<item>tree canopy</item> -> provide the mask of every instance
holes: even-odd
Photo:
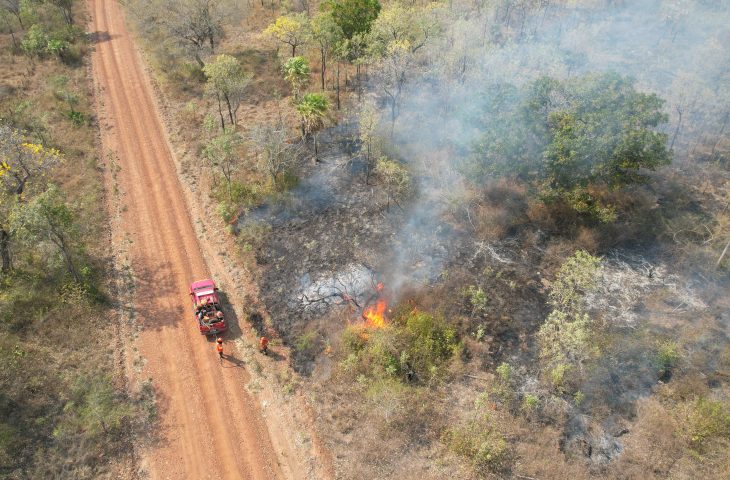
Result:
[[[232,125],[237,125],[237,112],[244,93],[251,80],[252,75],[244,71],[241,65],[236,58],[229,55],[222,54],[217,56],[214,60],[203,67],[203,71],[207,77],[209,90],[215,95],[218,100],[221,119],[222,128],[225,128],[222,112],[221,103],[226,103],[230,121]]]
[[[285,79],[291,84],[293,93],[296,101],[298,98],[302,88],[308,84],[310,76],[310,67],[306,58],[300,56],[296,56],[287,60],[282,67]]]
[[[309,24],[309,19],[305,13],[300,13],[281,16],[276,19],[274,23],[268,26],[263,32],[271,36],[280,42],[290,46],[291,48],[291,57],[296,56],[296,48],[307,43],[311,34]]]
[[[341,28],[344,35],[348,40],[353,38],[356,34],[364,34],[369,32],[372,24],[378,16],[382,7],[378,0],[329,0],[323,4],[323,8],[331,11],[334,19],[337,24]]]
[[[493,173],[508,173],[531,177],[545,199],[567,201],[576,211],[594,216],[609,222],[614,216],[611,205],[603,205],[588,192],[590,187],[613,189],[648,181],[646,171],[654,170],[671,162],[671,155],[666,146],[668,136],[656,128],[667,121],[667,115],[662,111],[663,101],[656,95],[637,92],[633,80],[614,73],[601,73],[563,81],[544,76],[533,82],[524,93],[507,84],[489,88],[487,107],[484,112],[484,133],[477,147],[477,151],[486,170]]]

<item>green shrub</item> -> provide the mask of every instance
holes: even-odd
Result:
[[[74,126],[78,127],[82,126],[85,122],[85,115],[81,112],[75,110],[71,110],[67,112],[66,111],[66,115],[71,121]]]
[[[347,366],[356,374],[364,374],[375,378],[396,377],[411,381],[430,381],[443,375],[445,371],[445,366],[458,347],[455,330],[446,324],[443,318],[419,311],[404,311],[396,314],[392,322],[383,328],[375,329],[359,326],[351,326],[345,329],[342,338],[342,347],[347,359]]]
[[[482,288],[475,285],[470,285],[465,289],[465,294],[471,306],[473,315],[485,313],[488,305],[488,299],[485,293]]]
[[[48,43],[48,36],[41,26],[34,24],[28,30],[25,36],[21,42],[21,47],[30,57],[41,57],[46,51]]]
[[[70,45],[67,41],[58,39],[49,39],[46,46],[46,51],[50,54],[59,58],[69,49]]]
[[[115,434],[120,432],[124,424],[130,422],[134,415],[134,410],[124,397],[115,391],[110,378],[101,376],[94,378],[80,378],[75,387],[70,399],[63,408],[63,416],[60,423],[54,430],[53,435],[58,438],[74,435],[82,433],[88,438],[93,438],[102,434]]]
[[[478,474],[485,475],[492,473],[498,473],[506,469],[510,461],[510,452],[507,443],[502,435],[492,426],[488,415],[482,418],[463,425],[447,429],[442,436],[443,443],[454,453],[467,459]]]
[[[514,391],[512,387],[513,382],[512,375],[512,367],[506,363],[502,363],[495,369],[496,377],[496,381],[492,388],[492,393],[498,397],[504,404],[509,404],[514,397]]]
[[[552,384],[556,391],[563,393],[565,389],[565,384],[566,380],[565,376],[567,372],[571,369],[571,366],[566,364],[557,364],[550,372],[550,380]]]
[[[503,384],[508,385],[511,383],[512,371],[512,367],[508,364],[503,362],[495,370],[498,376],[498,381]]]
[[[680,355],[679,348],[676,342],[668,340],[659,344],[656,354],[656,363],[661,372],[669,371],[676,366],[680,359]]]
[[[528,413],[535,411],[539,405],[539,397],[533,394],[526,394],[523,399],[522,406],[522,410]]]
[[[691,444],[697,449],[701,449],[712,439],[724,438],[726,439],[730,438],[730,405],[726,402],[710,400],[706,398],[699,398],[691,407],[688,417],[688,430],[690,437]]]

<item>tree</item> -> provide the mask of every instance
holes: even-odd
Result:
[[[331,11],[333,19],[342,31],[346,39],[351,39],[358,34],[364,34],[369,32],[372,24],[378,16],[381,10],[381,6],[378,0],[329,0],[323,4],[322,8]]]
[[[439,26],[432,14],[432,10],[413,7],[404,7],[396,3],[385,8],[373,23],[368,39],[368,56],[373,60],[379,63],[379,77],[381,86],[389,101],[391,112],[391,132],[394,127],[395,121],[399,113],[400,102],[409,76],[416,65],[416,52],[426,45],[430,38],[437,34],[439,30]]]
[[[78,230],[73,212],[63,201],[63,195],[55,185],[50,185],[46,191],[36,196],[28,203],[16,203],[11,216],[12,231],[21,238],[30,243],[35,243],[48,241],[57,248],[66,266],[74,281],[78,283],[82,280],[74,259],[74,251],[78,249]]]
[[[316,93],[310,93],[305,95],[299,103],[297,103],[296,107],[302,118],[302,134],[304,138],[311,135],[314,141],[315,159],[318,159],[318,155],[317,132],[322,128],[329,109],[329,102],[324,94]]]
[[[224,34],[223,26],[231,17],[234,12],[224,0],[163,0],[162,4],[151,20],[156,20],[166,27],[171,37],[175,39],[184,49],[190,51],[198,64],[201,68],[205,65],[201,57],[204,52],[214,53],[217,46]]]
[[[289,58],[282,67],[285,79],[291,84],[295,102],[299,100],[299,95],[303,87],[309,83],[310,77],[310,69],[308,61],[304,57],[298,56]]]
[[[30,58],[37,57],[35,58],[42,57],[46,51],[48,43],[48,36],[40,25],[34,24],[29,28],[21,42],[21,47]]]
[[[9,10],[2,6],[4,4],[0,3],[0,33],[9,34],[12,40],[13,50],[17,50],[19,46],[16,36],[17,28],[23,29],[21,24],[16,28],[15,24],[19,17]]]
[[[231,184],[233,175],[237,168],[239,163],[239,156],[236,150],[241,144],[242,139],[234,130],[225,130],[222,134],[209,141],[203,150],[203,154],[208,161],[211,167],[219,169],[225,180],[228,198],[232,200]]]
[[[627,185],[646,183],[649,179],[642,171],[655,169],[671,162],[671,156],[666,147],[667,134],[654,130],[658,125],[667,121],[667,115],[662,112],[663,102],[658,96],[636,92],[631,80],[612,73],[589,76],[561,83],[545,78],[534,83],[528,107],[536,117],[535,132],[547,134],[547,146],[543,154],[543,188],[548,198],[557,196],[568,201],[578,212],[593,214],[604,220],[611,220],[611,209],[594,200],[587,190],[588,185],[602,185],[614,190]],[[553,103],[552,98],[562,98],[568,100],[563,104]]]
[[[45,174],[55,165],[61,161],[61,154],[57,150],[43,147],[42,145],[25,142],[21,132],[6,126],[0,126],[0,257],[2,261],[2,272],[7,272],[12,268],[11,245],[12,232],[9,222],[10,214],[16,205],[41,189],[45,182]]]
[[[578,212],[608,222],[615,220],[615,207],[603,204],[591,192],[597,189],[615,190],[628,185],[646,183],[649,178],[645,173],[671,162],[671,155],[666,146],[668,135],[657,130],[668,118],[662,111],[663,101],[654,94],[644,94],[635,90],[633,80],[611,73],[602,73],[561,81],[546,76],[534,81],[522,96],[512,87],[494,89],[497,96],[484,113],[491,113],[478,147],[487,170],[504,173],[512,173],[533,181],[544,200],[565,202]]]
[[[375,170],[376,174],[384,184],[387,194],[387,203],[386,210],[389,210],[391,199],[397,203],[397,198],[407,192],[410,186],[410,175],[407,168],[401,164],[384,156],[378,159]]]
[[[281,180],[282,175],[289,167],[296,156],[296,145],[287,142],[287,131],[284,125],[280,123],[259,123],[252,128],[248,138],[253,145],[258,154],[259,160],[269,175],[274,185],[279,185]]]
[[[320,73],[321,75],[321,89],[325,91],[325,78],[327,66],[327,58],[333,50],[343,38],[342,29],[335,21],[331,12],[325,11],[320,13],[312,19],[311,23],[312,35],[314,39],[319,45],[321,65]]]
[[[6,11],[15,17],[21,29],[25,28],[24,27],[23,22],[23,0],[0,0],[0,8],[5,11]]]
[[[73,25],[74,21],[73,10],[73,0],[49,0],[52,5],[56,6],[60,10],[65,21],[68,26]]]
[[[244,95],[246,89],[250,83],[252,75],[244,71],[237,59],[228,55],[218,55],[214,60],[203,67],[203,71],[208,79],[208,88],[215,96],[217,100],[222,129],[225,129],[225,123],[223,115],[222,103],[226,104],[231,125],[237,125],[237,111]]]
[[[358,123],[360,147],[360,153],[364,160],[366,177],[365,182],[369,184],[370,177],[374,169],[380,151],[379,147],[377,130],[379,123],[379,119],[378,110],[374,104],[368,102],[363,105],[358,116]]]
[[[387,49],[389,44],[393,42],[407,43],[409,50],[414,53],[423,47],[436,35],[440,32],[440,26],[434,15],[432,8],[407,7],[397,3],[393,3],[383,10],[373,23],[369,33],[371,55],[381,56]]]
[[[100,375],[92,377],[79,379],[70,395],[71,399],[64,405],[62,418],[53,435],[61,437],[78,435],[79,432],[83,432],[91,438],[109,434],[119,430],[127,422],[133,419],[136,412],[125,400],[124,396],[117,393],[110,378]]]
[[[396,120],[399,115],[401,101],[406,85],[408,78],[408,74],[415,63],[415,59],[408,43],[403,41],[395,41],[389,43],[380,60],[378,75],[380,85],[387,98],[390,108],[391,130],[391,135],[393,135]]]
[[[291,57],[296,57],[296,48],[303,45],[308,42],[310,35],[309,19],[305,13],[300,13],[281,16],[276,19],[274,23],[268,26],[263,33],[270,35],[280,42],[290,46],[291,48]]]

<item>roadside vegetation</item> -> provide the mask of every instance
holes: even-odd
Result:
[[[322,422],[317,427],[337,460],[338,473],[349,478],[608,478],[725,477],[730,471],[730,369],[728,282],[730,264],[729,79],[725,68],[728,11],[709,2],[570,2],[566,1],[428,2],[345,0],[247,3],[185,0],[182,10],[198,12],[183,29],[161,1],[132,1],[131,14],[154,62],[174,126],[186,148],[186,176],[207,200],[215,203],[261,288],[266,321],[292,350],[292,366],[301,378],[282,387],[287,395],[295,388],[310,398]],[[374,324],[367,309],[377,300],[391,302]]]
[[[94,41],[84,30],[84,2],[6,2],[0,3],[0,137],[0,254],[2,261],[0,283],[0,478],[118,478],[134,471],[131,439],[140,415],[141,399],[129,398],[120,364],[117,334],[108,284],[109,266],[108,222],[104,212],[103,179],[97,163],[96,130],[91,102],[91,88],[87,73],[87,55]]]

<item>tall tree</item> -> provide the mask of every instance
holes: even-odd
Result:
[[[364,102],[358,115],[358,123],[360,147],[360,154],[365,164],[365,171],[366,175],[365,182],[369,185],[370,178],[380,154],[377,131],[379,122],[378,108],[372,103],[368,102]]]
[[[408,191],[410,184],[410,176],[407,168],[401,164],[382,155],[377,161],[375,171],[376,174],[384,184],[387,195],[387,201],[386,210],[389,210],[391,201],[397,203],[399,197]]]
[[[325,78],[327,67],[327,60],[333,50],[343,38],[342,28],[335,22],[333,15],[330,11],[322,11],[311,20],[312,36],[319,46],[321,67],[320,69],[321,83],[321,89],[325,91]]]
[[[413,7],[405,7],[395,3],[383,10],[373,24],[368,39],[368,56],[379,65],[378,71],[381,86],[388,99],[391,112],[391,133],[397,118],[402,97],[407,83],[417,64],[415,54],[433,37],[439,32],[440,27],[434,16],[432,10]]]
[[[344,35],[348,40],[353,38],[356,34],[365,34],[369,32],[372,24],[378,16],[382,7],[378,0],[329,0],[322,4],[323,9],[331,11],[334,20],[341,29]]]
[[[158,22],[166,27],[171,37],[175,39],[184,49],[190,52],[201,68],[205,65],[201,55],[208,53],[214,53],[224,34],[223,26],[230,21],[235,10],[233,6],[223,0],[163,0],[160,8],[154,10],[154,17],[149,20]]]
[[[595,201],[586,190],[589,185],[602,185],[612,189],[648,181],[645,171],[652,170],[671,162],[671,155],[667,148],[667,134],[655,129],[669,118],[662,110],[664,102],[656,95],[636,92],[633,81],[613,73],[587,76],[561,83],[547,78],[534,82],[528,106],[535,121],[533,131],[539,134],[545,132],[547,145],[543,153],[543,185],[548,196],[556,195],[565,199],[579,212],[594,213],[601,217],[607,212],[606,221],[611,218],[610,212]],[[558,103],[553,99],[565,99]]]
[[[532,180],[545,200],[565,202],[578,212],[608,222],[615,220],[615,209],[595,198],[595,188],[614,190],[627,185],[646,183],[649,178],[645,173],[670,163],[671,155],[667,148],[668,135],[658,129],[668,119],[663,110],[664,101],[657,96],[636,91],[633,80],[614,73],[601,73],[561,81],[547,77],[535,80],[521,98],[514,88],[499,88],[495,90],[500,96],[488,107],[498,116],[489,115],[478,149],[487,168],[502,173],[511,172]]]
[[[45,182],[45,174],[55,165],[61,161],[61,154],[57,150],[43,147],[42,145],[25,142],[21,132],[6,126],[0,126],[0,257],[2,261],[2,272],[8,272],[12,267],[11,245],[12,233],[9,222],[9,218],[12,210],[16,205],[42,189]]]
[[[217,56],[214,60],[203,67],[203,71],[207,78],[209,91],[214,94],[217,100],[222,129],[225,129],[222,105],[226,105],[231,125],[237,125],[237,112],[244,95],[246,89],[251,81],[252,75],[244,71],[237,59],[229,55],[222,54]]]
[[[296,157],[297,144],[288,142],[287,128],[281,123],[257,123],[251,130],[248,138],[258,155],[260,163],[269,175],[273,184],[278,187],[281,183],[282,175],[289,167]]]
[[[278,41],[291,47],[291,57],[295,57],[297,48],[304,45],[309,41],[311,34],[309,20],[305,13],[300,13],[281,16],[276,19],[274,23],[268,26],[263,33],[270,35]]]
[[[231,185],[235,171],[237,170],[240,160],[238,149],[242,142],[241,138],[234,130],[225,130],[222,134],[209,141],[203,150],[203,154],[208,161],[210,166],[219,170],[223,177],[226,183],[226,190],[229,201],[232,200],[232,192]]]
[[[73,212],[63,200],[63,193],[54,185],[50,185],[46,191],[36,196],[28,204],[16,203],[11,218],[13,232],[22,239],[32,243],[49,242],[57,248],[69,273],[76,283],[81,281],[78,268],[74,259],[74,253],[78,248],[78,229]]]
[[[0,0],[0,8],[15,17],[21,29],[24,28],[22,15],[23,7],[23,0]]]
[[[73,8],[74,4],[73,0],[50,0],[48,1],[60,10],[64,19],[67,25],[73,25],[74,21]]]

